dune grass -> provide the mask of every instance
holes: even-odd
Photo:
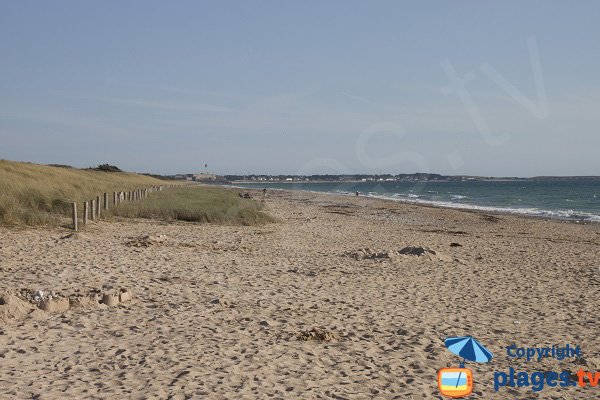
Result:
[[[69,215],[72,201],[81,203],[105,192],[124,191],[164,184],[166,183],[157,179],[142,175],[130,173],[114,173],[35,164],[0,160],[0,224],[9,226],[56,225],[64,221],[64,217]]]
[[[274,218],[262,211],[262,204],[254,200],[240,198],[235,191],[219,187],[197,186],[189,186],[152,193],[149,197],[137,202],[121,204],[111,212],[115,215],[125,217],[158,219],[168,221],[181,221],[244,225],[255,225],[273,222]]]
[[[134,173],[96,171],[0,160],[0,225],[11,226],[61,225],[68,226],[72,202],[78,203],[80,219],[82,215],[83,202],[108,192],[111,205],[108,215],[103,212],[103,218],[114,216],[138,218],[149,218],[171,221],[175,220],[243,225],[252,225],[270,222],[274,219],[261,210],[261,204],[252,200],[239,198],[236,192],[222,188],[202,186],[180,187],[152,193],[146,198],[140,201],[120,204],[116,208],[112,203],[112,191],[126,191],[160,185],[169,185],[173,183]]]

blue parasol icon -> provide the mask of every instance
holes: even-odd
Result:
[[[464,368],[464,364],[465,360],[483,363],[489,362],[493,358],[493,354],[478,342],[472,336],[466,336],[462,337],[450,337],[445,340],[445,345],[449,351],[463,358],[460,368]],[[461,376],[460,372],[457,381],[457,387]]]

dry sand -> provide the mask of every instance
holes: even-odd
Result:
[[[0,399],[119,399],[174,398],[248,399],[275,398],[306,399],[415,399],[438,398],[436,375],[438,368],[458,365],[459,360],[443,347],[446,336],[473,335],[496,355],[490,364],[467,363],[476,378],[473,398],[495,399],[516,398],[576,399],[600,397],[600,388],[547,388],[535,395],[530,388],[492,390],[493,372],[514,369],[527,371],[600,370],[600,354],[598,313],[600,286],[600,227],[416,206],[370,199],[284,191],[269,194],[265,206],[282,222],[258,227],[244,227],[144,221],[104,222],[88,226],[85,232],[65,238],[66,231],[40,229],[20,231],[0,229]],[[99,296],[130,289],[133,299],[111,307],[86,300],[64,312],[45,312],[17,296],[23,290],[52,290],[64,296],[79,294],[80,301],[93,289]],[[507,358],[504,348],[512,343],[527,347],[567,344],[580,345],[584,357],[579,360],[514,361]],[[420,256],[396,254],[405,246],[426,246],[435,252]]]

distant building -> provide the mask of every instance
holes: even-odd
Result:
[[[192,176],[192,180],[195,181],[201,181],[199,182],[206,181],[213,181],[217,180],[217,176],[214,174],[205,173],[201,173],[199,174],[193,174]]]

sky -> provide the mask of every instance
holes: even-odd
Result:
[[[125,170],[163,174],[209,172],[223,174],[411,173],[420,172],[493,176],[600,175],[600,2],[594,1],[250,1],[16,1],[0,0],[0,159],[66,164],[84,168],[108,162]]]

